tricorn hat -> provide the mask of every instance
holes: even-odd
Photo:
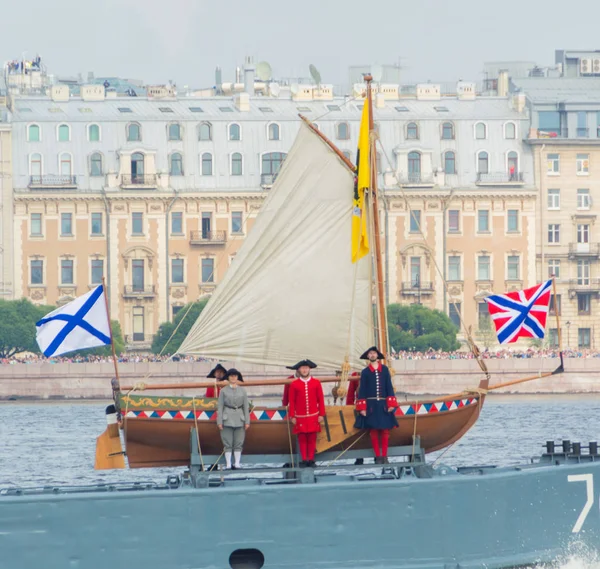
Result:
[[[371,351],[376,351],[378,355],[378,359],[385,359],[385,356],[380,352],[376,346],[372,346],[363,353],[360,357],[360,359],[367,360],[368,360],[368,353]]]
[[[210,372],[207,376],[207,378],[216,378],[215,372],[218,370],[222,371],[226,376],[227,372],[227,371],[221,364],[217,364]]]
[[[242,375],[237,369],[233,368],[232,368],[227,371],[226,379],[230,379],[228,378],[233,375],[237,375],[238,377],[238,381],[240,382],[244,382],[243,376]]]
[[[301,367],[303,366],[307,366],[312,369],[316,368],[318,364],[316,364],[310,360],[306,359],[300,361],[294,365],[292,366],[286,366],[287,369],[297,370]]]

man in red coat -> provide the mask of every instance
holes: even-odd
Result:
[[[357,372],[353,372],[350,376],[348,383],[348,389],[346,399],[346,405],[350,405],[355,406],[356,395],[358,388],[360,378],[360,374]]]
[[[225,381],[225,376],[227,375],[227,371],[221,364],[217,364],[209,373],[206,378],[211,378],[216,380],[216,383],[221,381]],[[205,393],[205,397],[210,398],[218,398],[221,387],[213,386],[207,388]]]
[[[312,377],[310,370],[316,368],[316,364],[309,360],[303,360],[290,368],[297,371],[298,378],[290,384],[289,395],[289,417],[294,427],[292,432],[297,435],[299,448],[302,459],[300,467],[316,467],[314,459],[316,448],[317,433],[321,431],[321,424],[325,415],[325,404],[322,386],[320,381]]]

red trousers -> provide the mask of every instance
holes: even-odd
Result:
[[[316,448],[317,433],[316,432],[312,433],[297,433],[298,440],[298,444],[301,456],[303,461],[314,460]]]
[[[389,430],[385,429],[370,429],[370,435],[373,448],[376,457],[382,456],[383,457],[387,457],[389,437]]]

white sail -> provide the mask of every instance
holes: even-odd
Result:
[[[322,367],[337,369],[347,359],[354,368],[362,367],[359,356],[373,341],[371,270],[371,255],[367,255],[354,265],[351,261],[351,220],[354,179],[353,172],[319,136],[303,123],[273,187],[263,205],[249,234],[221,282],[179,349],[179,353],[196,355],[223,360],[271,365],[289,365],[307,357]]]

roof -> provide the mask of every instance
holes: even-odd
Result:
[[[524,92],[531,101],[542,103],[563,102],[574,103],[589,102],[600,103],[600,78],[591,77],[577,78],[564,78],[528,77],[511,79],[512,89]]]

